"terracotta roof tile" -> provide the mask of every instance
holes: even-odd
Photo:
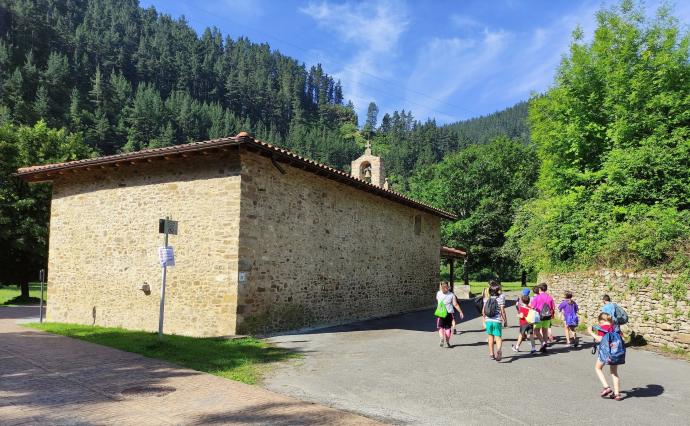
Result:
[[[270,154],[276,161],[281,159],[293,165],[319,174],[324,177],[339,181],[354,187],[444,218],[453,220],[457,217],[452,214],[415,200],[397,192],[379,187],[360,179],[356,178],[345,172],[307,158],[302,157],[288,150],[255,139],[245,132],[241,132],[236,136],[167,147],[142,150],[135,152],[67,162],[31,166],[18,169],[16,175],[30,182],[50,181],[55,179],[56,175],[67,170],[83,169],[87,167],[121,163],[180,154],[188,152],[196,152],[232,146],[244,145],[251,150],[263,151]]]
[[[467,255],[466,251],[460,249],[443,246],[442,245],[440,252],[441,256],[444,257],[464,257]]]

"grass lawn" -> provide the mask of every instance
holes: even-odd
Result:
[[[40,295],[40,283],[32,283],[29,285],[30,289],[30,295],[29,299],[22,299],[20,296],[21,292],[19,287],[15,286],[0,286],[0,305],[11,305],[34,304],[38,304]],[[44,288],[44,303],[47,298],[47,292]]]
[[[257,339],[251,338],[232,339],[212,338],[197,338],[165,334],[160,342],[156,333],[93,326],[57,323],[33,323],[26,326],[33,328],[119,349],[170,362],[185,367],[249,384],[258,383],[270,364],[290,358],[299,357],[297,353],[271,346]]]
[[[483,289],[488,287],[488,282],[482,282],[470,281],[470,292],[477,295],[481,293]],[[519,291],[522,287],[520,282],[501,282],[503,292],[512,291]],[[534,286],[534,283],[527,283],[527,287],[530,288]]]

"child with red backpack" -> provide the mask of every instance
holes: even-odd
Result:
[[[600,396],[604,398],[609,397],[617,401],[623,400],[620,393],[620,378],[618,374],[618,365],[625,364],[625,347],[624,342],[620,334],[616,329],[613,319],[608,313],[600,313],[598,317],[599,325],[591,327],[589,331],[590,334],[598,344],[598,356],[595,365],[595,371],[603,387]],[[612,391],[603,372],[604,365],[609,365],[613,382],[614,390]]]

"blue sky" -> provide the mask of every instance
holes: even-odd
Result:
[[[544,91],[552,83],[554,72],[563,54],[567,53],[571,32],[579,24],[590,37],[595,27],[594,14],[602,6],[616,3],[609,1],[570,1],[560,0],[542,1],[494,0],[490,1],[372,0],[365,2],[334,0],[199,0],[192,1],[140,0],[141,7],[154,6],[158,11],[177,17],[184,15],[190,25],[200,32],[206,27],[215,26],[232,37],[246,36],[254,42],[263,42],[309,66],[320,62],[327,73],[342,81],[345,97],[354,102],[362,123],[369,101],[377,102],[381,113],[404,109],[411,110],[417,119],[435,118],[439,123],[447,123],[490,113],[529,98],[531,93]],[[674,13],[685,26],[690,22],[690,1],[678,1]],[[644,3],[650,15],[660,2],[655,0]]]

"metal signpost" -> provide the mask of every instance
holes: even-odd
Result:
[[[164,233],[164,246],[159,248],[159,257],[162,268],[162,281],[160,301],[159,322],[158,335],[160,339],[163,333],[164,313],[165,295],[167,266],[174,266],[174,257],[173,248],[168,246],[168,234],[177,235],[177,228],[178,222],[170,220],[167,216],[165,219],[159,219],[159,233]]]
[[[40,290],[40,298],[39,311],[40,309],[39,318],[39,322],[42,323],[43,321],[43,309],[44,291],[45,269],[41,269],[39,272]]]

